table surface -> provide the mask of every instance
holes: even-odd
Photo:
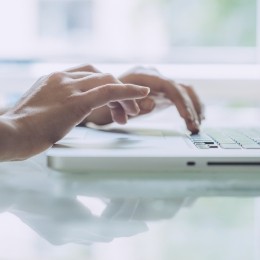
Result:
[[[151,260],[186,259],[199,260],[210,259],[229,259],[243,260],[260,259],[260,202],[258,198],[260,191],[260,174],[250,175],[246,173],[231,176],[224,173],[213,179],[197,174],[198,178],[190,178],[189,174],[183,175],[177,175],[173,178],[157,177],[146,178],[126,176],[117,177],[101,176],[89,176],[82,174],[56,172],[46,167],[46,154],[41,154],[33,158],[20,162],[6,162],[0,164],[0,259],[93,259],[97,260],[110,259],[147,259]],[[249,109],[238,116],[231,111],[225,119],[220,120],[221,113],[217,112],[212,108],[210,113],[215,113],[213,122],[229,122],[229,116],[234,119],[241,120],[241,116],[255,122],[259,117],[258,111]]]

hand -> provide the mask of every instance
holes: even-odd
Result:
[[[182,84],[178,84],[174,82],[174,81],[163,76],[157,69],[151,68],[136,67],[128,71],[118,78],[121,82],[126,83],[136,84],[149,87],[150,88],[150,92],[149,96],[143,99],[139,100],[138,104],[140,109],[141,110],[139,114],[145,114],[151,112],[155,107],[156,103],[156,99],[162,94],[166,100],[170,101],[171,103],[175,105],[181,117],[184,119],[188,129],[193,133],[199,132],[199,126],[201,122],[204,118],[204,108],[199,98],[195,92],[192,87]]]
[[[24,159],[43,151],[51,146],[65,135],[95,109],[107,105],[111,114],[111,119],[119,123],[125,123],[128,115],[134,116],[139,113],[139,107],[134,99],[143,98],[149,93],[149,88],[142,87],[130,84],[123,84],[112,76],[108,74],[86,72],[85,66],[63,72],[59,72],[40,78],[34,85],[13,108],[7,111],[0,119],[0,130],[4,137],[0,142],[0,160],[13,160]]]
[[[192,87],[181,84],[177,84],[173,81],[167,78],[162,75],[155,69],[145,68],[141,67],[137,67],[128,71],[118,78],[121,82],[126,83],[136,84],[149,87],[150,88],[150,92],[149,96],[143,99],[136,100],[140,110],[140,114],[146,114],[151,112],[156,106],[156,100],[162,97],[159,95],[164,95],[164,100],[176,105],[177,108],[181,116],[185,121],[188,129],[193,133],[199,132],[199,126],[201,122],[204,118],[204,108],[199,98],[195,92]],[[86,120],[100,125],[110,123],[112,122],[111,117],[109,117],[109,111],[105,106],[94,111]]]

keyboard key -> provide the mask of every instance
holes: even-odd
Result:
[[[235,143],[231,144],[220,144],[220,147],[224,149],[239,149],[243,148],[239,145]]]
[[[207,145],[196,145],[197,148],[202,149],[208,149],[211,148]]]
[[[206,149],[217,148],[219,147],[223,149],[260,149],[260,133],[259,129],[208,129],[206,133],[201,133],[189,136],[190,140],[200,149]]]
[[[245,144],[241,146],[245,149],[260,149],[260,145],[256,144]]]
[[[194,141],[195,144],[216,144],[212,141]]]
[[[216,145],[209,145],[209,148],[218,148],[218,146]]]

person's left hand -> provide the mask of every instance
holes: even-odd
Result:
[[[204,107],[198,96],[191,86],[187,86],[183,84],[177,84],[172,80],[164,76],[155,69],[153,68],[136,67],[121,75],[118,79],[123,83],[127,83],[136,84],[150,88],[150,93],[148,97],[141,99],[137,101],[140,109],[140,114],[146,114],[152,112],[156,106],[156,100],[161,98],[162,95],[165,100],[175,105],[181,117],[184,119],[188,129],[193,133],[198,132],[201,122],[204,118]],[[87,122],[92,122],[99,125],[111,123],[112,121],[107,108],[103,107],[96,110],[87,118]]]
[[[129,116],[133,116],[139,113],[140,110],[135,100],[147,96],[150,90],[149,88],[130,84],[123,84],[118,79],[107,73],[101,73],[85,72],[86,65],[65,71],[57,72],[41,77],[23,96],[17,103],[4,114],[0,118],[1,137],[0,141],[0,161],[23,160],[35,155],[49,148],[55,143],[65,136],[70,130],[81,122],[97,108],[106,106],[111,113],[111,120],[120,124],[126,123]]]

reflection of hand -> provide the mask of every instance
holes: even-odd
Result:
[[[85,176],[74,174],[62,174],[54,171],[50,171],[45,165],[45,157],[41,155],[22,162],[9,162],[0,164],[0,212],[7,211],[15,215],[20,219],[40,236],[51,243],[57,245],[62,245],[67,243],[90,244],[97,242],[109,242],[115,238],[132,236],[148,230],[146,221],[151,221],[171,218],[183,207],[187,205],[187,199],[180,197],[165,198],[142,197],[140,194],[136,197],[132,197],[135,186],[130,185],[128,189],[125,188],[123,193],[110,190],[115,186],[110,186],[106,179],[102,181],[94,181]],[[102,207],[100,211],[100,203],[102,203]],[[116,181],[116,186],[120,183]],[[96,200],[99,204],[94,204]],[[94,210],[99,208],[98,212]]]
[[[167,103],[175,104],[181,116],[185,121],[188,129],[192,132],[197,132],[199,129],[199,125],[204,118],[203,110],[203,106],[199,98],[195,92],[192,87],[181,84],[177,84],[173,81],[167,78],[162,75],[155,69],[145,68],[141,67],[131,69],[118,78],[121,82],[126,83],[137,84],[142,86],[146,86],[150,88],[150,92],[149,96],[143,99],[137,100],[140,110],[140,114],[146,114],[151,112],[155,108],[157,99],[161,99],[162,94],[164,97],[164,101]],[[88,117],[87,121],[93,122],[97,124],[104,124],[113,122],[109,116],[109,111],[104,107],[97,110]]]
[[[118,237],[126,237],[134,235],[147,230],[146,224],[142,221],[129,221],[108,219],[95,214],[93,208],[93,204],[83,204],[76,194],[80,193],[79,189],[73,190],[73,181],[68,183],[65,180],[66,175],[62,175],[60,179],[55,177],[55,172],[48,169],[45,164],[45,157],[41,155],[22,162],[8,162],[0,164],[0,213],[8,211],[16,216],[43,238],[53,244],[60,245],[68,243],[89,244],[97,242],[108,242]],[[109,208],[109,202],[103,206]]]
[[[7,211],[14,214],[43,238],[53,244],[60,245],[68,243],[89,244],[97,242],[109,242],[115,238],[132,236],[138,234],[147,230],[146,221],[151,221],[172,218],[182,207],[187,205],[187,199],[177,197],[161,199],[141,196],[135,197],[128,196],[134,191],[133,187],[123,193],[115,190],[111,194],[106,192],[111,189],[111,185],[106,186],[108,180],[98,181],[90,181],[81,175],[73,174],[69,175],[57,173],[46,168],[44,155],[40,156],[34,157],[27,161],[3,163],[0,166],[0,212]],[[102,202],[104,210],[95,211],[95,206],[100,204]],[[89,198],[96,198],[93,203],[93,199],[88,203]],[[116,193],[118,198],[112,195]],[[96,200],[99,204],[94,204]],[[99,196],[103,199],[98,200]]]
[[[51,196],[40,194],[34,194],[34,196],[30,193],[23,193],[17,202],[9,211],[21,219],[25,223],[42,237],[51,243],[57,245],[62,245],[67,243],[88,244],[99,242],[111,242],[114,238],[131,236],[147,230],[146,224],[142,221],[128,221],[124,219],[109,219],[93,215],[89,209],[85,207],[75,198],[61,198],[53,196],[53,193]]]
[[[103,211],[102,217],[107,219],[131,221],[150,221],[166,219],[173,218],[181,208],[187,206],[187,201],[191,202],[191,198],[187,198],[179,197],[180,198],[162,199],[147,199],[149,198],[143,199],[139,198],[139,199],[132,198],[124,199],[112,199],[109,203],[107,208]],[[193,198],[192,203],[196,200]]]
[[[33,194],[30,192],[23,192],[9,210],[12,213],[18,217],[42,237],[51,243],[57,245],[62,245],[67,243],[90,244],[100,242],[109,242],[116,238],[133,236],[148,230],[146,223],[148,221],[152,221],[172,218],[183,206],[185,198],[176,198],[163,200],[153,199],[136,199],[132,198],[124,199],[112,199],[106,198],[107,204],[105,209],[100,216],[93,215],[87,205],[83,206],[76,198],[68,197],[58,197],[53,194]]]
[[[84,67],[80,67],[68,71],[55,73],[41,78],[34,85],[15,106],[2,116],[0,120],[1,137],[0,148],[0,160],[8,160],[23,159],[41,152],[63,137],[73,127],[79,123],[96,108],[107,105],[112,115],[113,120],[119,123],[124,123],[127,119],[127,115],[135,115],[139,113],[139,109],[134,99],[143,98],[148,94],[150,89],[130,84],[123,84],[112,76],[108,74],[86,72]]]

